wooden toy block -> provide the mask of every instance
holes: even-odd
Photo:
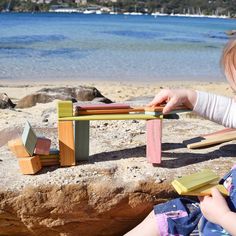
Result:
[[[34,152],[35,154],[44,155],[49,155],[50,150],[51,140],[47,138],[42,137],[38,137],[37,140]]]
[[[202,170],[201,172],[195,173],[185,176],[184,176],[173,181],[172,184],[178,193],[181,194],[182,192],[186,192],[185,193],[201,187],[214,181],[215,181],[219,180],[219,176],[214,173],[213,171],[209,170],[205,169],[207,170]]]
[[[61,166],[71,166],[76,164],[75,157],[74,137],[73,122],[74,121],[59,121],[58,124],[58,132],[59,142],[60,158],[60,162]]]
[[[73,116],[73,105],[71,101],[59,101],[58,104],[58,118],[65,117],[69,117]]]
[[[203,171],[185,176],[175,180],[171,183],[177,192],[181,195],[187,195],[200,196],[211,195],[211,188],[213,187],[217,187],[220,192],[225,195],[228,195],[228,193],[224,186],[217,183],[217,181],[219,178],[213,171],[209,170],[203,170]]]
[[[15,157],[28,157],[30,156],[25,147],[23,144],[22,139],[20,138],[16,139],[15,139],[8,142],[8,146],[11,151],[17,156]]]
[[[26,122],[26,124],[23,131],[22,137],[22,141],[27,151],[30,155],[31,156],[33,156],[34,150],[36,145],[37,139],[37,137],[29,122]]]
[[[101,115],[88,115],[76,116],[59,118],[58,120],[61,121],[68,121],[79,120],[77,121],[84,120],[135,120],[133,119],[142,120],[158,119],[162,116],[157,116],[141,114],[103,114]]]
[[[88,160],[89,154],[89,121],[75,121],[74,133],[75,135],[75,157],[76,161],[87,160]]]
[[[49,155],[39,155],[41,163],[43,167],[45,166],[49,166],[60,165],[59,152],[59,151],[55,149],[51,149]]]
[[[77,115],[87,115],[104,114],[121,114],[138,113],[144,113],[144,108],[139,107],[141,108],[136,108],[120,109],[114,109],[98,110],[79,110],[77,113]]]
[[[216,134],[212,136],[206,137],[208,138],[198,141],[200,142],[191,143],[187,145],[187,148],[191,149],[207,147],[208,146],[219,144],[225,142],[231,141],[236,139],[236,131],[230,131],[232,132],[220,133]]]
[[[34,174],[38,172],[42,167],[39,156],[32,156],[34,157],[29,157],[19,158],[18,161],[21,173],[26,174]]]
[[[200,136],[206,139],[212,137],[216,136],[214,135],[222,134],[234,131],[236,131],[236,129],[232,128],[226,128],[212,133],[202,135]]]
[[[146,154],[148,161],[149,162],[155,164],[160,164],[161,162],[161,146],[162,128],[162,119],[156,119],[152,120],[147,120],[146,129],[147,144],[146,147]]]
[[[127,104],[123,104],[113,103],[111,104],[93,104],[81,105],[75,104],[74,109],[74,116],[76,116],[80,115],[80,112],[83,111],[100,110],[113,110],[124,109],[128,109],[131,107]],[[107,113],[102,113],[105,114]]]
[[[145,107],[145,112],[162,112],[166,104],[163,104],[159,106]],[[182,105],[175,107],[174,111],[177,112],[178,110],[182,111],[180,110],[186,111],[190,111],[190,109]]]

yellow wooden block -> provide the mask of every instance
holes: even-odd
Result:
[[[180,195],[196,196],[204,196],[211,195],[211,190],[214,186],[215,187],[225,196],[229,196],[229,194],[227,190],[223,185],[217,184],[210,184],[212,183],[208,184],[194,190],[186,192],[185,194],[184,192]]]
[[[42,167],[39,156],[31,156],[33,157],[29,157],[19,158],[18,161],[21,173],[26,174],[34,174],[38,172]]]
[[[65,117],[69,117],[73,116],[73,105],[71,101],[59,101],[58,104],[58,118]]]
[[[188,192],[201,187],[208,184],[218,180],[219,178],[213,171],[209,170],[203,170],[203,171],[186,176],[184,176],[180,178],[173,181],[172,182],[173,187],[174,187],[179,194],[187,193]]]
[[[157,116],[141,114],[105,114],[103,115],[85,115],[74,117],[73,116],[69,117],[61,117],[60,116],[59,121],[65,121],[82,120],[131,120],[135,119],[140,120],[159,119],[163,118],[161,117],[163,116]]]
[[[20,138],[16,139],[15,139],[8,142],[8,146],[11,151],[17,156],[15,157],[29,157],[30,155],[27,151],[24,145],[23,144],[22,139]]]

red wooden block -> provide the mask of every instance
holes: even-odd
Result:
[[[162,130],[162,119],[155,119],[151,120],[147,120],[146,127],[147,146],[146,147],[146,154],[148,161],[149,162],[155,164],[160,164],[161,162],[161,148]]]
[[[47,138],[42,137],[38,137],[37,140],[35,148],[34,153],[40,155],[49,155],[50,150],[51,140]]]

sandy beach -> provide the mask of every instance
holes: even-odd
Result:
[[[120,236],[144,218],[153,205],[176,196],[175,192],[169,184],[174,178],[206,168],[215,170],[219,175],[223,175],[234,163],[234,141],[204,149],[188,150],[182,141],[205,134],[222,129],[222,126],[189,113],[183,113],[178,120],[164,120],[162,147],[162,164],[156,168],[146,161],[145,147],[146,143],[145,132],[145,121],[93,121],[90,131],[90,157],[88,162],[80,163],[73,167],[63,168],[53,167],[45,168],[38,174],[32,176],[22,175],[19,170],[17,159],[9,150],[7,146],[8,141],[21,135],[25,122],[29,121],[37,133],[49,137],[52,141],[52,148],[58,148],[57,127],[57,100],[45,104],[41,103],[29,108],[4,109],[0,110],[0,180],[2,211],[0,218],[5,219],[10,215],[14,218],[13,227],[5,226],[5,221],[0,222],[0,228],[11,235],[15,233],[24,232],[18,235],[31,235],[31,231],[39,235],[43,232],[47,232],[46,235],[93,236],[99,235]],[[106,97],[115,102],[142,103],[150,101],[162,88],[188,88],[211,92],[228,96],[234,95],[228,84],[224,82],[184,82],[178,81],[151,83],[90,82],[71,81],[61,82],[22,82],[6,81],[0,85],[0,93],[5,93],[16,103],[25,96],[34,93],[40,89],[83,85],[95,87]],[[12,210],[6,214],[9,205],[12,205]],[[93,227],[88,228],[89,223],[94,222]],[[93,228],[101,234],[94,234]],[[16,222],[24,222],[24,227]],[[112,230],[107,225],[114,224]],[[54,216],[50,213],[54,209]],[[40,217],[37,212],[42,212]],[[121,219],[117,221],[113,217]],[[59,234],[54,234],[56,230]]]

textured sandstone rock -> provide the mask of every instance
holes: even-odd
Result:
[[[80,101],[91,101],[95,99],[98,102],[111,103],[112,101],[102,95],[95,87],[79,86],[77,87],[67,87],[49,88],[45,88],[41,89],[34,93],[26,96],[19,100],[17,104],[16,108],[26,108],[34,106],[38,103],[48,103],[54,101],[55,99],[64,100],[72,100],[73,102]]]

